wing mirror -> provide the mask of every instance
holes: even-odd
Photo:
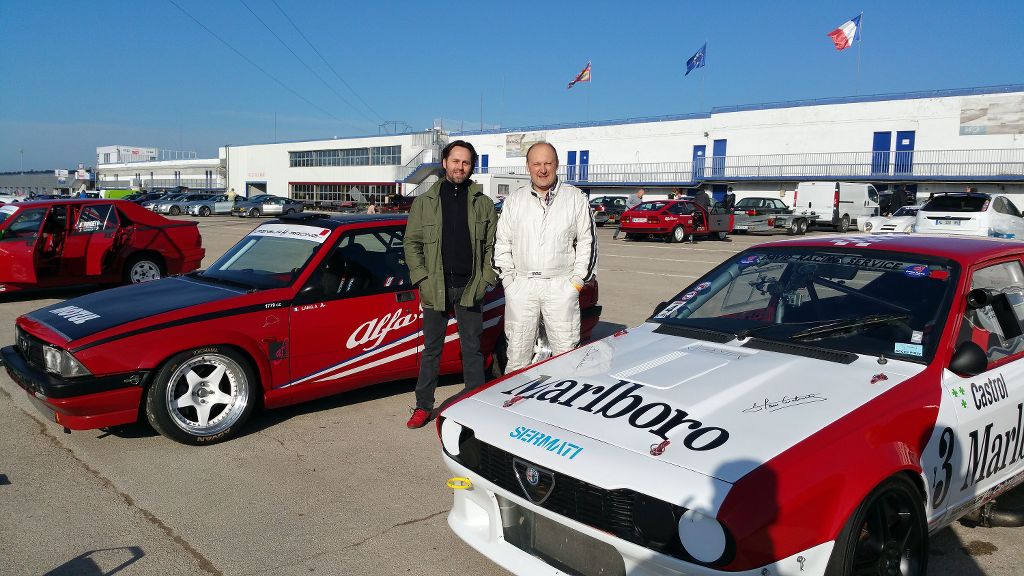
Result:
[[[977,344],[971,341],[966,341],[957,346],[952,357],[948,368],[955,373],[971,377],[975,376],[985,371],[988,365],[988,360],[985,351]]]

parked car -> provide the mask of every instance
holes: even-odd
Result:
[[[627,198],[620,196],[602,196],[589,199],[590,205],[594,214],[603,213],[608,218],[595,218],[595,224],[602,226],[606,223],[614,223],[618,222],[621,216],[626,209],[626,204]]]
[[[406,216],[371,215],[336,217],[307,213],[288,216],[258,226],[204,271],[87,295],[39,309],[17,319],[17,346],[1,350],[10,377],[35,397],[44,413],[69,429],[93,429],[133,422],[142,414],[159,432],[179,442],[206,445],[235,435],[257,407],[276,408],[391,380],[415,377],[418,372],[418,351],[423,345],[418,291],[410,282],[403,251]],[[489,361],[503,349],[503,291],[497,286],[485,299],[482,349]],[[582,337],[587,338],[600,316],[595,283],[581,291]],[[462,371],[458,338],[445,343],[440,372],[448,374]]]
[[[181,274],[198,268],[205,254],[201,236],[195,223],[175,222],[150,212],[133,203],[121,200],[87,199],[54,200],[20,203],[0,206],[0,292],[83,284],[137,283],[157,279],[169,274]]]
[[[184,207],[184,212],[197,216],[209,216],[212,214],[230,214],[235,205],[240,200],[237,196],[232,200],[228,200],[228,194],[222,194],[211,196],[198,200],[187,202]]]
[[[766,197],[746,197],[737,202],[734,208],[734,232],[754,233],[773,232],[777,230],[785,230],[792,235],[801,235],[805,233],[809,225],[817,220],[817,214],[795,214],[781,199]]]
[[[156,203],[154,210],[159,213],[175,216],[179,215],[186,210],[189,203],[208,199],[211,195],[203,193],[189,193],[180,195],[167,199],[162,199]]]
[[[177,194],[169,193],[163,195],[157,196],[153,198],[147,199],[142,202],[140,205],[148,210],[156,212],[160,204],[179,201],[186,196],[183,194]]]
[[[905,206],[898,209],[890,216],[875,216],[858,223],[858,228],[865,232],[874,233],[884,233],[895,232],[908,233],[914,231],[917,218],[916,216],[922,206]]]
[[[398,195],[393,195],[388,197],[388,201],[385,203],[376,205],[378,212],[385,213],[404,213],[410,210],[415,197]]]
[[[437,420],[444,462],[453,475],[454,503],[447,522],[462,540],[515,574],[593,573],[630,574],[927,574],[929,536],[965,515],[980,519],[979,508],[1024,479],[1024,335],[1024,245],[1016,241],[910,235],[811,237],[755,246],[732,257],[659,306],[646,323],[504,378],[447,407]]]
[[[966,192],[938,194],[929,199],[921,208],[916,217],[915,230],[919,232],[931,232],[960,235],[1024,238],[1024,221],[1019,210],[1008,196],[997,194],[993,195],[982,193]]]
[[[237,201],[231,212],[232,215],[242,217],[259,217],[265,215],[286,215],[304,211],[304,206],[302,202],[293,199],[270,195],[265,195],[242,201]]]
[[[620,226],[627,238],[635,239],[645,235],[662,238],[669,242],[681,242],[693,236],[712,237],[719,239],[725,239],[734,226],[733,221],[733,214],[722,211],[716,206],[709,211],[690,200],[656,200],[644,202],[623,213]]]

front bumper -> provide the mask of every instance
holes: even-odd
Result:
[[[98,377],[91,376],[67,379],[50,374],[28,363],[13,345],[0,349],[0,356],[8,374],[13,381],[28,393],[35,407],[48,418],[69,429],[82,430],[94,429],[136,422],[142,394],[149,372],[141,371]]]
[[[615,537],[607,533],[553,513],[491,483],[441,452],[448,469],[456,476],[470,478],[473,487],[463,490],[454,490],[454,503],[448,518],[449,525],[459,537],[483,555],[514,574],[546,574],[561,575],[584,573],[585,568],[568,566],[563,571],[556,565],[558,561],[545,561],[542,553],[529,553],[515,544],[511,531],[515,528],[509,520],[516,518],[521,522],[524,514],[543,517],[544,525],[558,527],[562,534],[553,546],[590,548],[589,554],[606,556],[612,553],[619,555],[622,561],[606,562],[601,568],[601,574],[628,574],[635,576],[730,575],[755,576],[807,576],[823,574],[835,542],[829,541],[768,565],[744,571],[730,572],[686,562]]]

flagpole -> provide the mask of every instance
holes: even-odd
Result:
[[[860,40],[858,42],[857,55],[857,71],[855,89],[855,94],[859,96],[859,89],[861,69],[861,45],[863,41],[862,29],[863,27],[863,12],[861,12],[859,23],[855,36],[859,36]]]
[[[590,76],[588,79],[586,91],[587,92],[586,99],[586,121],[589,122],[590,120],[590,95],[592,80],[592,66],[590,72]],[[588,58],[588,67],[591,67],[592,60]]]
[[[701,75],[700,100],[700,108],[699,112],[703,112],[705,110],[704,103],[704,90],[706,74],[706,58],[707,46],[708,42],[706,40],[702,49],[703,53],[702,58]]]

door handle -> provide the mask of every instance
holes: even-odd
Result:
[[[397,302],[406,302],[415,300],[415,293],[412,291],[407,291],[405,292],[401,292],[397,293],[395,297]]]

